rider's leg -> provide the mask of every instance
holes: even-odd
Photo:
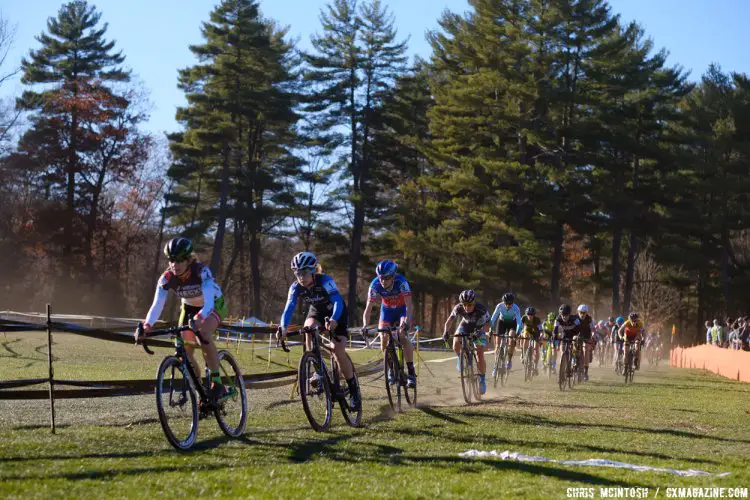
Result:
[[[345,336],[337,335],[333,337],[333,353],[344,377],[349,381],[353,376],[353,365],[345,350],[347,342]]]

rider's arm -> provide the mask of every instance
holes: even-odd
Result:
[[[369,320],[369,319],[373,304],[374,303],[369,300],[368,300],[365,307],[362,318],[362,323],[365,327],[366,326]]]
[[[296,291],[297,287],[297,283],[293,283],[290,287],[288,294],[287,300],[284,311],[281,318],[280,322],[282,329],[286,330],[291,321],[293,314],[297,301],[297,295]]]
[[[214,308],[214,303],[216,298],[215,287],[215,283],[212,275],[208,267],[204,267],[201,272],[202,284],[201,288],[204,301],[204,305],[197,315],[202,318],[206,318],[210,315]]]
[[[519,335],[522,330],[522,322],[521,318],[520,309],[517,305],[518,304],[513,304],[513,309],[515,313],[515,320],[517,325],[516,329],[517,335],[518,333]]]
[[[168,296],[168,290],[164,289],[160,284],[157,286],[152,304],[147,314],[145,321],[145,325],[152,326],[159,318],[162,312]]]
[[[324,288],[328,293],[330,301],[333,303],[334,307],[330,319],[338,322],[342,314],[344,307],[344,301],[333,279],[329,276],[325,275],[322,281],[322,284]]]
[[[490,331],[491,331],[496,328],[496,325],[499,318],[501,314],[501,304],[498,304],[495,309],[492,315],[490,322]]]
[[[401,318],[402,324],[405,322],[408,324],[412,324],[413,310],[413,304],[411,295],[404,295],[404,301],[406,308],[406,316]]]
[[[444,327],[444,333],[448,331],[448,329],[452,326],[453,322],[456,317],[455,309],[454,309],[449,316],[446,321]]]

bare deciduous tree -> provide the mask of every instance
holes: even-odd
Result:
[[[634,272],[634,283],[632,299],[633,310],[639,312],[645,323],[659,324],[666,328],[665,322],[675,315],[680,303],[678,291],[664,284],[662,280],[664,272],[662,267],[647,251],[643,251],[636,257]]]

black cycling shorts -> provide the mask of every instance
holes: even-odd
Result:
[[[348,326],[348,319],[347,308],[344,307],[341,314],[334,333],[335,336],[340,337],[348,338],[349,334],[347,330]],[[330,318],[330,313],[326,311],[318,311],[314,306],[310,306],[306,317],[315,319],[321,326],[325,327],[326,316]]]
[[[506,333],[509,335],[516,335],[517,323],[515,319],[510,321],[506,321],[501,318],[498,322],[498,328],[497,335],[505,335]]]

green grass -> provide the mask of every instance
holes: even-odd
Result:
[[[693,370],[647,369],[637,372],[634,385],[626,387],[606,370],[592,370],[591,382],[562,394],[548,379],[523,384],[520,371],[513,372],[509,387],[489,392],[483,404],[464,406],[453,361],[427,364],[435,376],[420,367],[420,407],[394,417],[388,411],[381,379],[371,375],[362,380],[365,397],[365,428],[346,428],[340,414],[335,412],[331,432],[319,434],[310,430],[298,399],[290,400],[290,387],[249,391],[251,412],[245,439],[226,440],[213,420],[201,420],[198,445],[192,453],[173,452],[159,426],[152,396],[58,401],[59,432],[49,434],[46,401],[0,401],[0,497],[143,497],[157,495],[284,498],[301,497],[381,498],[500,497],[564,498],[569,486],[642,486],[654,489],[675,486],[748,486],[750,386]],[[131,347],[68,336],[56,336],[56,376],[63,378],[143,378],[152,375],[161,356],[149,357]],[[652,466],[732,473],[726,478],[682,478],[669,474],[553,464],[458,458],[459,453],[469,449],[512,451],[558,459],[604,458]],[[39,377],[46,373],[46,353],[42,337],[23,334],[0,339],[0,379]],[[264,372],[268,361],[252,360],[244,345],[239,354],[246,372]],[[359,363],[376,355],[376,351],[354,352]],[[285,366],[287,355],[276,352],[271,361]],[[428,353],[431,358],[446,358],[446,353]]]

